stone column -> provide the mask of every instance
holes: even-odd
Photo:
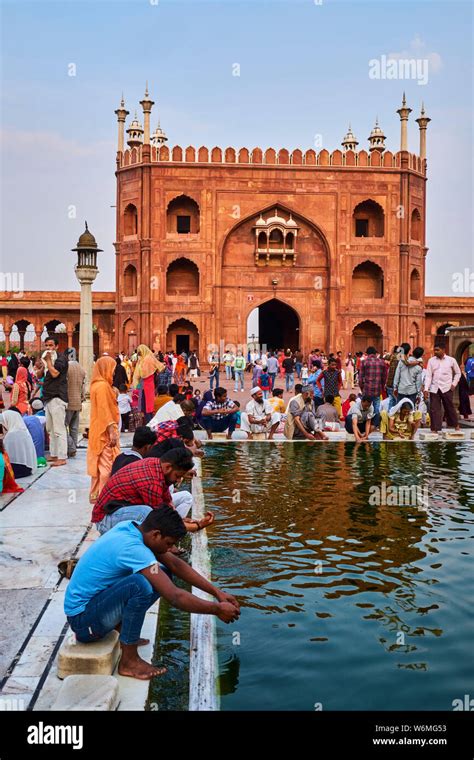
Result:
[[[81,289],[80,316],[79,362],[86,373],[86,379],[87,393],[89,388],[93,363],[93,342],[92,319],[92,292],[91,288],[92,282],[84,279],[80,279]]]

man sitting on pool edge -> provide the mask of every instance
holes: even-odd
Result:
[[[240,607],[235,597],[215,587],[186,563],[171,553],[170,549],[187,533],[180,515],[164,503],[160,508],[150,512],[140,526],[132,520],[121,522],[94,542],[81,558],[75,569],[65,594],[64,610],[69,624],[80,643],[90,643],[101,639],[114,629],[120,630],[121,659],[117,670],[120,675],[146,680],[164,673],[167,669],[155,667],[138,656],[138,647],[149,642],[140,638],[145,613],[160,596],[175,607],[188,612],[215,615],[225,623],[236,621],[240,614]],[[189,584],[213,596],[217,601],[207,601],[175,586],[169,577],[172,573]]]

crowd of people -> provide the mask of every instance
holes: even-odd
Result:
[[[219,432],[231,438],[237,429],[250,439],[282,433],[290,441],[328,440],[330,431],[343,430],[356,442],[367,441],[372,431],[381,431],[385,439],[413,439],[420,425],[429,424],[433,432],[440,432],[445,418],[447,425],[459,429],[459,416],[454,403],[454,389],[459,386],[459,412],[467,418],[471,413],[470,396],[474,391],[474,356],[467,359],[463,369],[438,345],[433,356],[425,363],[423,349],[405,343],[382,355],[371,345],[363,354],[328,354],[315,349],[306,356],[300,351],[261,352],[212,354],[208,358],[208,391],[193,386],[205,382],[197,354],[156,353],[142,343],[131,357],[102,355],[95,361],[90,384],[90,423],[84,435],[88,440],[87,467],[90,480],[91,520],[101,536],[78,562],[66,591],[65,614],[79,642],[97,641],[114,628],[119,628],[122,653],[119,673],[145,680],[163,672],[140,658],[138,648],[145,642],[139,637],[146,611],[160,595],[182,610],[215,615],[227,623],[236,620],[240,613],[237,599],[209,583],[178,556],[185,551],[178,543],[184,536],[212,525],[215,516],[209,511],[199,520],[192,519],[193,494],[184,486],[194,474],[193,458],[205,455],[199,429],[210,439]],[[77,450],[80,411],[85,397],[85,374],[71,351],[59,352],[56,336],[47,338],[44,351],[39,358],[10,353],[2,380],[0,476],[4,492],[21,489],[15,481],[33,474],[38,466],[62,467]],[[221,362],[235,394],[245,390],[245,374],[251,376],[250,398],[244,408],[219,381]],[[216,601],[208,602],[175,586],[173,575],[212,595]],[[120,432],[134,432],[131,449],[121,451]],[[341,389],[350,393],[342,403]]]

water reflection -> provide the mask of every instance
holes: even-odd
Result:
[[[248,444],[209,447],[204,466],[206,506],[218,513],[215,535],[209,532],[215,581],[237,595],[245,608],[241,621],[251,620],[252,635],[261,639],[253,657],[269,657],[261,649],[282,625],[287,630],[284,649],[295,677],[300,663],[293,664],[291,647],[326,646],[336,643],[343,651],[331,649],[333,667],[340,667],[358,642],[369,640],[360,656],[367,669],[380,668],[383,661],[400,670],[428,672],[436,657],[453,657],[450,639],[445,649],[435,646],[457,619],[459,650],[469,643],[463,622],[469,606],[461,594],[455,604],[445,590],[453,581],[453,572],[466,578],[468,549],[465,539],[473,536],[472,523],[474,492],[472,473],[472,446],[447,443],[420,445],[409,443],[350,444],[342,443],[291,446]],[[426,487],[430,498],[427,510],[412,506],[370,505],[369,486],[384,481],[389,485]],[[314,655],[299,653],[307,668],[314,667]],[[224,643],[224,657],[234,663],[235,652]],[[251,679],[256,663],[247,661],[244,671]],[[262,622],[269,616],[272,631]]]

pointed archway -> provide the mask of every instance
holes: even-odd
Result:
[[[300,346],[300,320],[298,314],[292,307],[276,298],[273,298],[261,304],[258,308],[258,322],[259,342],[262,347],[266,345],[269,350],[288,349],[294,351]]]

